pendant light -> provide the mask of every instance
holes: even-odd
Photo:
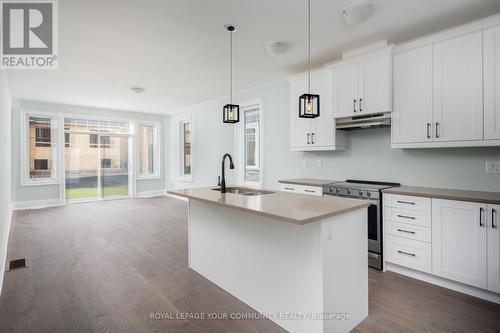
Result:
[[[307,0],[308,18],[308,61],[307,84],[307,93],[303,94],[299,97],[299,118],[316,118],[320,116],[320,96],[316,94],[311,94],[311,35],[311,17],[310,0]]]
[[[230,41],[230,85],[229,104],[226,104],[223,108],[223,123],[239,123],[239,105],[235,104],[231,104],[233,103],[232,97],[233,99],[233,34],[235,30],[235,27],[231,25],[227,25],[227,30],[229,31]]]

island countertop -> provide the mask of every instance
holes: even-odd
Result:
[[[203,188],[199,188],[172,190],[168,191],[168,193],[186,198],[205,202],[267,217],[291,223],[301,225],[321,220],[333,216],[343,214],[358,209],[368,207],[368,203],[362,201],[351,199],[335,197],[321,197],[277,191],[272,193],[254,196],[247,196],[240,194],[227,193],[223,194],[218,191],[212,189],[216,187],[207,187]]]

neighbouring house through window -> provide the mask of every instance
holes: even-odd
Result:
[[[35,159],[34,162],[34,170],[48,170],[48,160],[46,159]]]
[[[23,113],[25,121],[23,145],[24,154],[23,159],[23,183],[40,182],[55,182],[57,181],[53,162],[57,155],[55,142],[56,142],[55,134],[57,131],[55,127],[56,123],[55,119],[51,116],[37,113]]]
[[[258,105],[251,106],[242,108],[242,118],[243,122],[239,126],[239,148],[241,151],[238,155],[240,159],[239,163],[241,172],[240,182],[261,183],[261,166],[260,162],[261,148],[261,133],[260,106]]]
[[[180,175],[182,179],[187,180],[192,180],[192,137],[193,133],[191,120],[184,120],[180,122],[180,153]]]
[[[109,158],[102,158],[101,161],[101,168],[111,168],[111,159]]]
[[[139,154],[139,177],[144,177],[159,176],[159,156],[158,133],[158,125],[139,125],[138,130]]]

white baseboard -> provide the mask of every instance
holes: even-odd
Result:
[[[7,266],[7,260],[8,242],[10,233],[12,218],[12,214],[13,210],[12,207],[10,207],[7,218],[7,224],[6,224],[0,249],[0,261],[1,259],[0,266],[0,296],[1,294],[3,285],[3,281],[5,273]]]
[[[61,204],[60,200],[58,199],[48,199],[44,200],[34,200],[18,202],[13,202],[12,205],[12,209],[14,210],[29,209],[37,209],[49,207],[60,206]]]
[[[166,192],[165,189],[157,189],[159,190],[154,190],[137,192],[136,194],[136,198],[146,198],[150,197],[161,196],[165,195]]]
[[[389,263],[385,263],[385,270],[390,271],[397,273],[430,283],[436,285],[459,292],[466,294],[489,301],[500,304],[500,294],[494,293],[489,291],[474,287],[470,286],[457,282],[446,279],[433,275],[404,267],[394,264]]]

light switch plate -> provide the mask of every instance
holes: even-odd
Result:
[[[486,173],[500,173],[500,161],[486,161]]]

